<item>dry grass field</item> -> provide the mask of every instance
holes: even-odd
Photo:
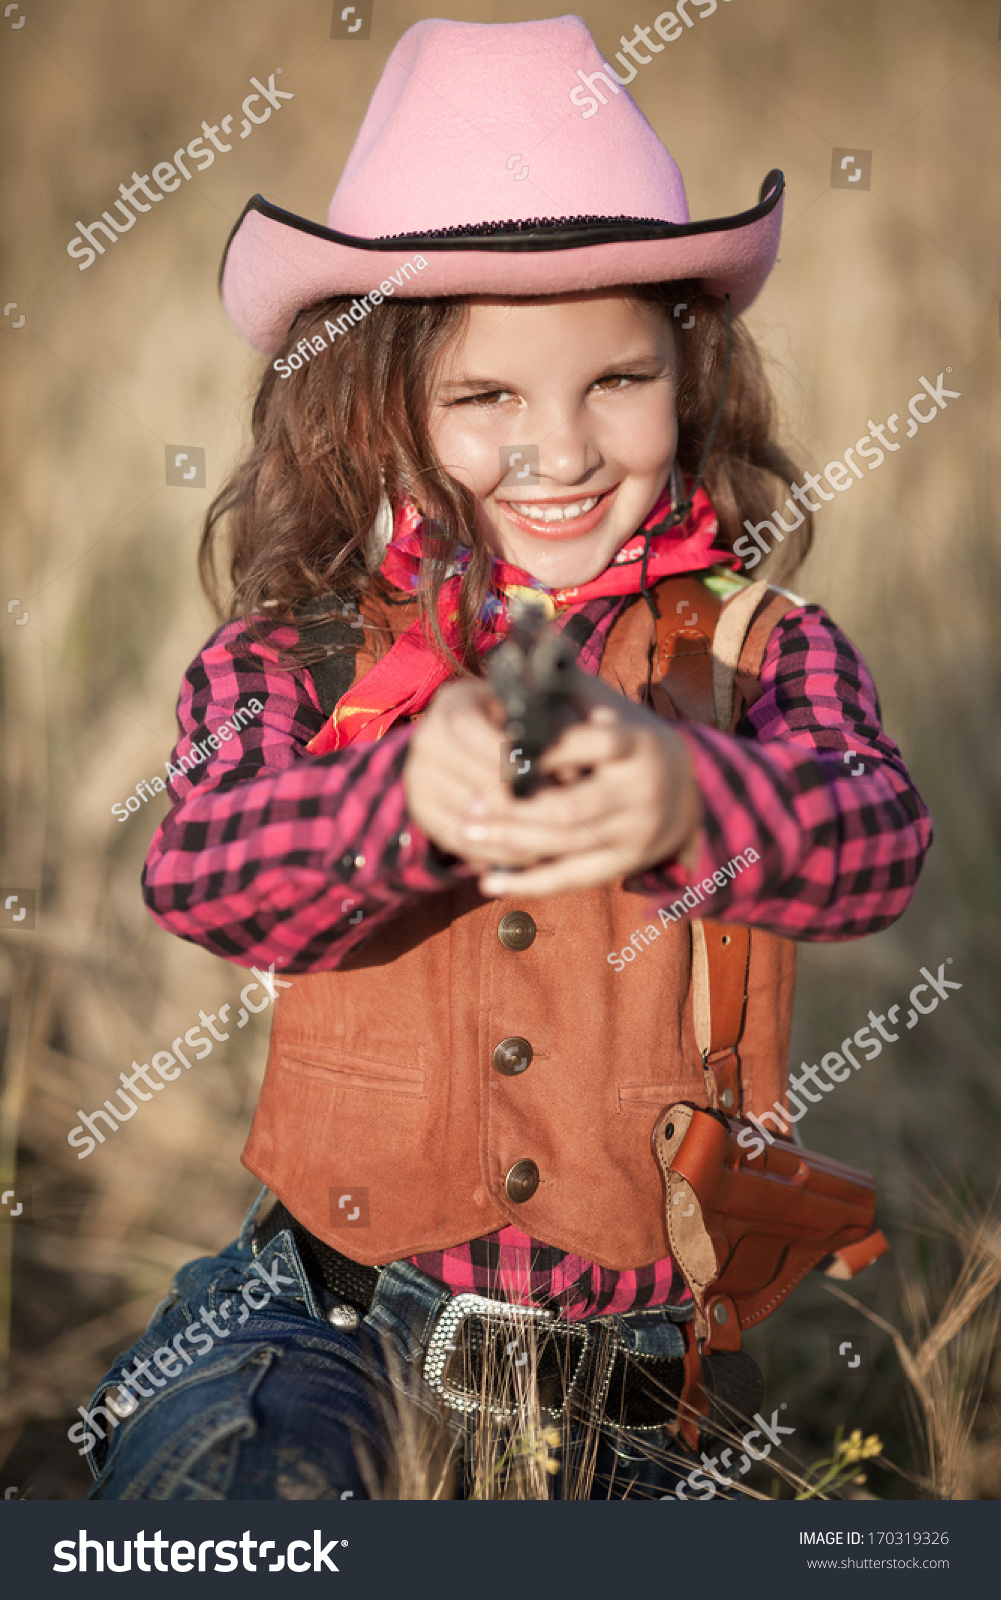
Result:
[[[320,221],[389,49],[422,13],[402,0],[375,0],[370,41],[330,41],[330,0],[86,0],[32,0],[19,31],[0,20],[4,138],[3,347],[2,791],[4,895],[27,888],[38,896],[33,930],[0,914],[0,1005],[7,1028],[0,1102],[0,1188],[30,1195],[31,1215],[0,1224],[0,1455],[4,1483],[33,1498],[80,1498],[90,1480],[65,1432],[110,1356],[133,1340],[181,1262],[232,1238],[256,1185],[238,1161],[266,1055],[265,1013],[80,1162],[66,1141],[79,1109],[98,1106],[127,1067],[239,993],[242,972],[160,931],[143,911],[138,878],[163,797],[120,822],[111,809],[165,765],[181,673],[215,625],[194,573],[200,517],[245,442],[259,362],[228,325],[216,298],[216,270],[230,227],[253,192]],[[912,908],[893,929],[863,941],[803,948],[792,1061],[815,1060],[945,961],[962,988],[808,1116],[804,1142],[877,1173],[893,1254],[849,1287],[878,1322],[817,1283],[800,1290],[747,1344],[764,1368],[769,1404],[786,1402],[802,1463],[829,1455],[838,1426],[879,1434],[886,1448],[868,1489],[885,1498],[1001,1496],[1001,1352],[996,1343],[1001,1226],[994,1202],[1001,1138],[998,1037],[1001,954],[1001,667],[998,650],[1001,549],[997,520],[1001,135],[998,0],[731,0],[640,69],[630,91],[682,166],[693,216],[723,215],[752,205],[766,171],[783,167],[789,187],[781,260],[748,320],[767,353],[792,447],[816,470],[941,373],[958,397],[864,480],[822,510],[814,551],[792,587],[827,606],[862,649],[880,687],[884,717],[936,819],[936,841]],[[216,123],[276,68],[293,99],[79,272],[65,245],[130,179]],[[657,8],[602,0],[581,11],[605,53]],[[205,450],[205,488],[165,484],[165,446]],[[872,151],[871,188],[831,188],[833,149]],[[447,10],[468,21],[518,21],[544,12],[471,0]],[[869,1358],[850,1375],[830,1352],[865,1336]]]

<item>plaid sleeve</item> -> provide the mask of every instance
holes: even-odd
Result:
[[[698,866],[690,873],[673,861],[630,879],[628,888],[649,894],[676,916],[701,915],[749,924],[790,938],[819,941],[858,937],[888,927],[908,906],[931,838],[931,819],[905,768],[899,750],[882,728],[876,688],[857,650],[820,607],[803,605],[789,612],[772,632],[760,672],[762,693],[733,736],[690,723],[679,727],[692,755],[703,804],[703,841]],[[686,907],[679,911],[678,898],[688,890]]]
[[[406,815],[402,776],[411,730],[403,727],[380,741],[317,757],[305,747],[325,722],[308,669],[280,665],[277,650],[296,643],[295,627],[273,625],[262,642],[251,639],[242,623],[229,623],[215,634],[186,672],[178,704],[179,740],[173,753],[167,786],[174,804],[152,841],[142,880],[149,913],[166,929],[240,965],[274,966],[287,973],[337,968],[350,951],[417,897],[440,890],[470,869],[443,856]]]

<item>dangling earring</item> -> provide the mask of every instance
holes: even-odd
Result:
[[[370,572],[377,572],[380,568],[387,548],[393,537],[394,523],[394,515],[391,503],[386,493],[383,479],[381,496],[374,521],[366,540],[365,559]]]
[[[672,512],[677,509],[681,501],[684,483],[677,459],[675,458],[670,475],[671,507]]]

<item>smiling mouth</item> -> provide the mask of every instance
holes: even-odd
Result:
[[[518,514],[531,520],[544,523],[574,520],[593,510],[601,496],[592,496],[564,504],[553,502],[519,503],[516,508]]]
[[[502,500],[498,502],[503,512],[523,528],[551,535],[570,536],[588,531],[602,519],[611,502],[617,486],[597,494],[575,497],[528,499],[516,501]]]

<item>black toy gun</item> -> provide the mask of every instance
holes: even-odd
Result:
[[[582,719],[577,684],[584,676],[576,665],[576,652],[564,633],[549,625],[544,608],[517,601],[511,605],[509,633],[487,658],[488,675],[493,688],[504,707],[510,748],[502,776],[512,783],[513,795],[519,799],[533,795],[541,783],[540,757],[565,728]]]

